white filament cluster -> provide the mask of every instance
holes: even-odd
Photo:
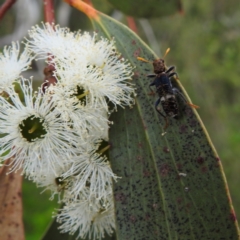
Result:
[[[42,27],[36,26],[29,31],[29,37],[25,39],[25,50],[20,55],[19,44],[12,43],[12,47],[5,48],[0,58],[0,89],[2,93],[0,97],[0,156],[3,161],[12,158],[10,172],[21,170],[25,175],[39,186],[52,191],[52,197],[57,194],[60,201],[64,203],[64,207],[56,216],[58,221],[62,224],[60,228],[62,232],[77,233],[79,238],[102,239],[106,233],[111,235],[115,227],[114,216],[112,185],[118,178],[113,172],[105,154],[108,147],[100,146],[103,140],[108,142],[109,115],[118,105],[122,107],[131,106],[134,102],[134,90],[133,85],[129,83],[132,75],[132,68],[128,62],[121,57],[114,46],[114,41],[109,41],[94,34],[76,32],[72,32],[68,29],[43,23]],[[34,93],[32,87],[32,80],[26,80],[19,75],[29,67],[34,55],[35,60],[44,59],[48,65],[53,67],[54,71],[52,76],[56,79],[56,83]],[[22,95],[16,90],[16,84]],[[113,109],[108,108],[110,102]],[[29,123],[33,125],[28,128]]]

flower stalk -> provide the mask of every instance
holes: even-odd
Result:
[[[12,6],[16,1],[17,0],[7,0],[1,5],[0,10],[0,20],[3,18],[6,13]]]

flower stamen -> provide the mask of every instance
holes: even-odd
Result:
[[[82,94],[76,96],[79,100],[84,97],[90,93],[91,92],[87,91]]]
[[[28,133],[31,134],[38,128],[38,124],[36,122],[32,127],[32,128],[28,130]]]
[[[107,146],[97,152],[101,155],[102,154],[110,148],[110,145],[107,145]]]

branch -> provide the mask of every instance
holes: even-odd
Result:
[[[133,17],[127,16],[127,22],[130,29],[136,33],[137,33],[137,27],[135,21]]]
[[[20,170],[16,173],[14,172],[8,173],[10,169],[8,165],[10,165],[11,159],[5,160],[5,166],[0,167],[0,220],[1,218],[0,225],[0,239],[14,239],[23,240],[25,239],[24,234],[24,228],[22,218],[23,213],[22,200],[22,175]]]
[[[0,8],[0,20],[4,17],[5,13],[9,10],[7,9],[10,9],[12,5],[17,1],[15,0],[6,0],[5,3],[4,2]]]
[[[84,2],[93,7],[93,5],[91,1],[92,0],[83,0]]]
[[[51,24],[55,23],[54,5],[53,0],[43,0],[44,10],[44,16],[45,22],[47,22]]]
[[[54,27],[55,20],[54,7],[54,0],[43,0],[44,8],[44,14],[45,22],[49,22],[53,29]],[[55,69],[54,65],[49,64],[47,65],[49,66],[45,67],[44,72],[45,78],[42,87],[43,92],[45,92],[46,88],[48,88],[51,84],[55,85],[57,81],[55,77],[53,76]],[[54,56],[50,56],[50,54],[48,58],[49,62]]]

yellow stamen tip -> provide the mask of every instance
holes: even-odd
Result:
[[[141,57],[137,57],[137,60],[145,62],[149,62],[149,61]]]

